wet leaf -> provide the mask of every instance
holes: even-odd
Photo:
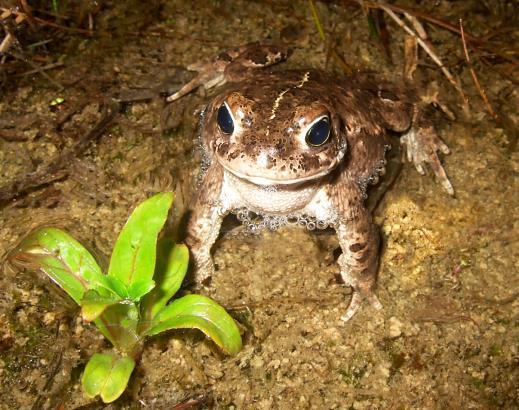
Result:
[[[154,335],[166,330],[183,328],[185,329],[196,328],[200,330],[213,340],[220,347],[229,354],[234,355],[238,353],[242,345],[241,337],[237,326],[231,316],[226,312],[224,308],[214,301],[207,297],[200,295],[188,295],[174,301],[158,312],[154,320],[154,324],[145,334],[149,336]]]
[[[139,319],[139,311],[135,303],[128,301],[123,301],[106,307],[102,313],[94,322],[99,329],[108,340],[120,351],[130,353],[134,351],[136,346],[143,342],[143,336],[140,335],[137,330]]]
[[[155,288],[148,294],[144,298],[141,303],[141,314],[145,320],[150,321],[167,303],[179,289],[186,274],[189,260],[189,250],[184,244],[175,244],[168,240],[159,243],[156,271],[154,278],[156,282]]]
[[[128,290],[129,297],[133,300],[138,301],[145,295],[151,291],[155,286],[155,282],[152,280],[146,280],[142,281],[138,281],[131,284]]]
[[[169,192],[155,195],[142,203],[135,209],[118,237],[112,255],[108,272],[108,276],[115,279],[124,286],[126,292],[120,291],[120,297],[128,297],[134,301],[138,301],[142,296],[145,289],[150,289],[154,286],[153,275],[155,266],[157,238],[164,224],[173,201],[173,194]]]
[[[112,276],[107,276],[107,281],[111,289],[122,299],[129,299],[128,290],[125,284],[120,280],[116,277]]]
[[[135,361],[129,357],[119,357],[114,354],[104,354],[96,353],[90,359],[85,369],[82,379],[83,388],[86,394],[90,397],[94,397],[100,395],[104,403],[110,403],[117,399],[125,390],[132,372],[135,366]]]
[[[70,295],[75,302],[79,304],[86,290],[92,287],[109,289],[106,279],[94,258],[82,245],[67,233],[57,228],[43,228],[31,234],[23,240],[16,252],[10,256],[10,260],[16,265],[26,268],[43,271],[52,280]]]
[[[100,295],[97,291],[93,290],[87,290],[84,295],[80,302],[81,307],[82,317],[87,321],[92,321],[96,319],[109,307],[120,302],[120,298],[107,297]]]

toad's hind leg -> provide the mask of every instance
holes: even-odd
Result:
[[[340,256],[338,260],[340,267],[340,274],[346,285],[351,286],[353,290],[352,299],[345,314],[340,318],[346,322],[354,315],[360,306],[363,299],[367,299],[376,310],[383,308],[373,291],[376,281],[378,262],[379,235],[376,227],[371,221],[371,217],[367,211],[362,211],[355,219],[339,224],[337,231],[338,237],[343,252]]]

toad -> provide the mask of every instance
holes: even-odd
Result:
[[[409,160],[422,175],[430,168],[446,191],[452,195],[454,190],[438,157],[438,151],[448,155],[449,150],[439,137],[412,94],[386,81],[375,80],[369,75],[361,73],[346,77],[339,77],[320,70],[295,70],[275,71],[267,67],[285,59],[289,53],[284,46],[254,43],[221,53],[212,61],[188,67],[199,72],[194,79],[168,98],[172,102],[201,85],[207,88],[227,83],[226,87],[208,104],[201,116],[201,138],[206,157],[204,175],[196,197],[191,205],[186,240],[194,259],[197,281],[202,282],[215,272],[210,249],[217,239],[224,216],[233,213],[252,229],[266,227],[271,229],[290,224],[303,225],[310,229],[331,227],[335,229],[342,252],[338,259],[340,274],[345,284],[353,289],[352,298],[342,319],[347,321],[354,315],[363,299],[367,299],[377,309],[382,308],[374,292],[378,266],[379,234],[365,205],[368,186],[376,182],[385,171],[385,153],[389,149],[388,130],[402,134],[400,140]]]

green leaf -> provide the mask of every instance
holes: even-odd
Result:
[[[92,255],[77,241],[67,233],[57,228],[43,228],[34,232],[22,241],[18,249],[10,256],[10,260],[16,265],[26,268],[42,271],[71,296],[74,301],[79,304],[85,291],[90,287],[110,289],[106,279]]]
[[[122,299],[128,299],[129,297],[128,290],[125,284],[122,282],[116,277],[114,277],[106,276],[107,281],[111,289]]]
[[[157,261],[154,278],[156,282],[155,288],[142,299],[141,306],[141,315],[144,322],[149,322],[167,303],[180,287],[187,271],[189,259],[189,250],[184,244],[175,244],[170,240],[159,241]]]
[[[96,353],[91,358],[87,364],[82,379],[83,388],[86,394],[90,397],[94,397],[100,395],[104,403],[109,403],[115,401],[125,390],[132,372],[135,366],[135,361],[129,357],[120,357],[113,354],[104,354]]]
[[[166,330],[183,328],[187,329],[196,328],[200,330],[213,340],[220,347],[229,354],[234,355],[238,353],[242,345],[241,337],[237,326],[231,316],[226,312],[224,308],[214,301],[207,297],[200,295],[187,295],[174,301],[158,312],[153,322],[154,323],[146,333],[149,336],[157,334]]]
[[[101,391],[100,395],[104,403],[110,403],[117,399],[123,392],[126,388],[130,377],[135,367],[135,361],[129,357],[124,357],[115,361],[112,367],[109,379],[107,379],[106,383]]]
[[[128,289],[128,293],[131,299],[138,301],[145,295],[151,291],[155,287],[155,283],[152,279],[151,281],[140,281],[132,283]]]
[[[122,301],[121,299],[116,297],[108,297],[100,295],[97,291],[92,289],[87,291],[84,295],[80,302],[81,307],[82,317],[87,321],[92,321],[98,318],[108,307],[116,304]]]
[[[120,351],[130,354],[142,343],[143,337],[138,334],[137,329],[139,318],[139,312],[135,303],[125,300],[107,307],[102,313],[94,322],[99,329],[108,340]]]
[[[108,276],[115,279],[124,286],[125,292],[120,291],[119,296],[128,297],[134,301],[138,301],[145,289],[150,289],[154,286],[153,277],[155,266],[157,238],[167,218],[168,213],[173,201],[173,194],[169,192],[155,195],[142,203],[135,209],[118,237],[112,254],[108,272]]]

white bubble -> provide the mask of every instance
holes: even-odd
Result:
[[[240,208],[232,211],[240,222],[252,233],[257,233],[265,229],[273,231],[287,225],[292,226],[298,226],[306,228],[310,230],[319,229],[324,229],[336,226],[338,221],[332,218],[324,220],[309,215],[296,213],[284,215],[280,215],[264,213],[260,213],[244,208]]]

